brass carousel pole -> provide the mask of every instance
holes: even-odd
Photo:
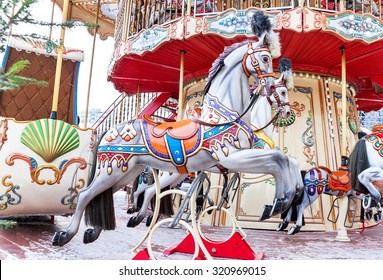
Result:
[[[50,117],[52,119],[57,119],[57,112],[58,104],[59,92],[61,76],[62,63],[63,59],[64,40],[65,34],[65,27],[63,26],[62,25],[61,30],[58,52],[56,68],[54,85],[53,98],[52,105],[52,109]],[[70,0],[64,0],[63,6],[63,10],[62,23],[66,22],[67,20],[68,11],[69,3]]]
[[[347,102],[346,81],[347,83],[346,76],[346,57],[345,48],[343,45],[340,49],[342,53],[341,69],[342,75],[342,109],[341,122],[342,126],[341,143],[341,169],[346,169],[348,164],[346,149],[347,147],[347,141],[346,134],[347,126],[346,122],[347,114]],[[344,225],[344,222],[346,218],[348,210],[348,197],[340,197],[339,200],[339,214],[337,224],[338,233],[335,240],[340,241],[350,241],[350,239],[347,235],[347,231]]]
[[[95,47],[97,31],[97,26],[94,30],[93,39],[92,51],[91,58],[90,70],[89,74],[88,83],[88,88],[86,104],[85,113],[84,128],[87,128],[88,118],[89,106],[90,94],[92,78],[93,69],[94,59]],[[100,0],[98,0],[97,5],[96,17],[95,24],[98,25],[99,18],[100,4]]]
[[[179,87],[179,93],[178,108],[179,108],[177,116],[177,121],[179,121],[183,118],[184,108],[185,99],[183,87],[184,71],[184,58],[186,51],[182,50],[181,51],[180,64],[180,68]]]
[[[187,5],[187,16],[190,16],[191,12],[191,10],[192,0],[188,0]]]
[[[341,46],[343,47],[340,48],[342,52],[342,114],[341,118],[342,126],[342,143],[341,147],[342,165],[346,165],[344,161],[345,161],[345,157],[347,157],[346,151],[347,145],[346,130],[347,124],[346,126],[347,118],[347,102],[346,81],[346,60],[345,47]]]

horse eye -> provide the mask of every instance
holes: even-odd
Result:
[[[286,91],[282,91],[281,94],[283,96],[287,95],[286,94]]]
[[[269,57],[265,56],[262,58],[264,63],[270,62],[269,61]]]

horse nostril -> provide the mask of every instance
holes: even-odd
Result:
[[[287,117],[288,117],[292,114],[289,112],[291,111],[287,112]]]

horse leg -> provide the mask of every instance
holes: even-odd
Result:
[[[284,219],[283,218],[283,222],[278,224],[277,231],[282,231],[287,228],[289,224],[291,221],[291,220],[293,209],[294,206],[290,206]]]
[[[130,182],[129,178],[130,180],[136,174],[141,172],[142,168],[141,166],[134,166],[132,169],[125,173],[120,170],[116,168],[114,172],[110,175],[107,174],[106,171],[101,173],[98,177],[95,178],[88,188],[80,192],[78,196],[78,200],[75,213],[74,214],[71,222],[67,228],[66,232],[62,231],[56,232],[53,238],[52,244],[55,246],[62,246],[68,243],[75,235],[78,231],[83,213],[86,207],[91,201],[94,198],[98,195],[111,188],[119,181],[126,181]],[[94,237],[97,238],[97,233],[98,229],[95,229],[95,233]],[[125,178],[128,180],[121,180],[121,178]]]
[[[52,242],[54,246],[62,246],[68,243],[75,235],[78,231],[82,216],[85,209],[89,202],[96,196],[101,193],[105,190],[113,186],[109,183],[108,185],[106,180],[96,180],[86,189],[80,192],[78,196],[78,200],[75,213],[74,214],[71,222],[68,227],[66,232],[62,231],[56,232],[53,238]]]
[[[274,204],[270,212],[270,216],[274,216],[287,210],[294,198],[296,192],[296,188],[291,179],[290,173],[294,166],[289,166],[289,159],[282,151],[278,150],[243,149],[245,150],[237,150],[230,152],[228,157],[220,156],[220,163],[228,169],[237,171],[238,172],[242,172],[256,174],[269,174],[274,177],[276,184],[276,190]]]
[[[152,198],[155,196],[156,192],[156,184],[152,184],[146,188],[143,203],[139,211],[136,216],[130,218],[127,224],[127,227],[134,227],[141,223],[144,218],[145,218],[147,211],[149,205]],[[171,185],[171,186],[179,182],[184,179],[187,175],[187,174],[172,173],[171,175],[168,173],[164,173],[169,175],[164,175],[159,178],[159,184],[161,189],[167,186]]]
[[[140,184],[137,189],[133,194],[133,206],[127,210],[127,214],[132,214],[140,210],[140,208],[136,205],[138,205],[138,201],[139,195],[143,193],[146,189],[149,186],[145,184]]]

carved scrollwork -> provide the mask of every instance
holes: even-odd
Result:
[[[12,176],[8,174],[3,177],[1,181],[2,185],[7,188],[5,192],[4,193],[0,195],[0,211],[8,208],[8,205],[17,205],[21,203],[21,195],[16,191],[20,189],[20,186],[16,185],[9,181],[12,177]]]
[[[52,165],[46,165],[38,166],[37,162],[34,158],[24,155],[16,153],[12,153],[7,157],[5,161],[8,166],[13,166],[16,159],[22,160],[28,163],[29,167],[30,175],[32,184],[34,182],[40,185],[48,184],[49,185],[59,184],[63,176],[67,169],[70,165],[75,163],[79,163],[79,168],[82,170],[87,167],[87,162],[82,158],[73,158],[69,160],[63,160],[60,164],[58,168]],[[46,170],[52,170],[54,179],[40,179],[41,171]]]

